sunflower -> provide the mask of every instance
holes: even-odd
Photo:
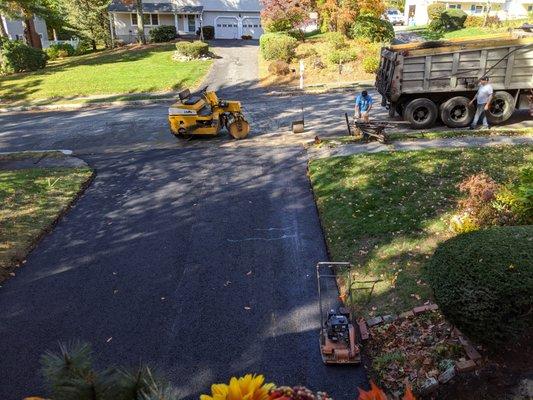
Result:
[[[238,378],[232,377],[229,384],[213,384],[211,387],[211,395],[201,395],[199,400],[267,400],[269,391],[269,390],[275,386],[271,383],[267,384],[264,383],[265,379],[263,375],[256,375],[248,374],[243,377]]]

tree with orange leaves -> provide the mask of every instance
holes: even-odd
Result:
[[[386,394],[376,386],[374,382],[370,382],[372,388],[368,391],[365,391],[359,388],[359,400],[388,400]],[[402,400],[416,400],[409,386],[408,388],[407,386],[405,394]]]
[[[351,27],[359,15],[369,15],[378,17],[384,12],[385,6],[382,0],[317,0],[317,9],[320,15],[322,23],[321,27],[323,32],[332,31],[337,31],[347,35]]]

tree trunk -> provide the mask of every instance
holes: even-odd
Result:
[[[3,21],[3,17],[0,13],[0,37],[8,37],[7,31]]]
[[[35,26],[33,15],[29,15],[22,20],[24,29],[24,36],[27,44],[32,47],[42,49],[42,44],[39,35],[36,31]]]
[[[137,21],[138,27],[138,39],[139,43],[146,44],[146,38],[144,30],[143,9],[143,7],[142,0],[136,0]]]

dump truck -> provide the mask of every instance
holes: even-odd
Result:
[[[445,125],[454,128],[470,125],[476,109],[468,103],[476,95],[479,79],[484,76],[488,77],[494,89],[494,93],[490,108],[487,112],[487,118],[491,124],[501,123],[509,119],[516,108],[529,108],[533,97],[533,33],[531,27],[487,38],[475,38],[402,44],[382,48],[379,68],[376,77],[376,87],[382,98],[382,105],[388,108],[390,117],[394,117],[397,113],[414,128],[430,128],[439,118]]]

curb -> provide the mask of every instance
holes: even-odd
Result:
[[[123,107],[138,105],[146,105],[169,102],[176,100],[172,97],[167,98],[159,98],[139,100],[109,102],[75,103],[40,105],[32,105],[22,106],[6,107],[0,108],[0,113],[11,113],[31,111],[53,111],[62,110],[67,111],[71,110],[88,109],[112,107],[125,106]]]

